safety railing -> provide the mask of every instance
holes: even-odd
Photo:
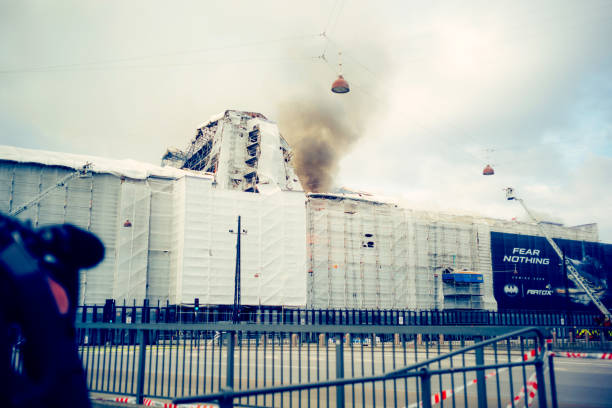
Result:
[[[239,404],[265,406],[333,406],[338,404],[338,386],[345,386],[342,401],[349,406],[386,404],[416,407],[415,403],[426,405],[427,377],[433,394],[429,400],[449,398],[455,403],[474,403],[479,397],[474,392],[484,384],[494,398],[487,400],[491,406],[512,399],[517,390],[528,382],[527,368],[541,360],[541,353],[533,354],[534,360],[525,362],[523,356],[542,347],[541,333],[534,329],[524,329],[507,335],[508,328],[497,326],[460,327],[456,326],[385,326],[265,324],[229,323],[200,324],[104,323],[77,323],[77,336],[80,354],[86,371],[88,388],[93,392],[135,397],[141,401],[146,397],[164,399],[191,397],[203,394],[220,396],[229,387],[233,393],[254,391],[250,394],[232,394]],[[298,388],[275,390],[287,386]],[[260,391],[269,388],[277,391]]]
[[[404,325],[437,326],[454,325],[547,326],[571,327],[575,326],[594,327],[603,323],[600,313],[571,311],[535,311],[513,310],[496,312],[479,310],[427,310],[421,311],[366,309],[307,309],[266,306],[242,306],[237,321],[249,323],[288,324],[316,324],[320,325],[339,324],[364,325]],[[81,322],[114,322],[131,323],[140,322],[163,323],[212,323],[233,321],[233,305],[203,305],[196,308],[195,305],[151,305],[146,301],[141,305],[134,304],[82,305],[77,309],[77,320]]]
[[[247,390],[234,390],[231,381],[227,383],[227,388],[219,392],[207,395],[177,398],[174,403],[217,402],[222,408],[233,407],[237,400],[239,406],[251,406],[251,399],[255,398],[254,404],[260,406],[257,398],[262,397],[266,405],[266,395],[270,397],[273,406],[282,406],[289,393],[288,406],[296,402],[301,406],[304,391],[308,393],[308,401],[307,406],[311,406],[310,392],[315,390],[318,396],[321,389],[335,389],[334,407],[343,407],[347,405],[347,386],[351,386],[351,406],[371,405],[364,392],[361,401],[355,401],[355,386],[361,386],[363,392],[367,384],[371,385],[372,391],[371,406],[376,406],[378,401],[375,394],[375,383],[383,383],[383,405],[387,403],[387,395],[384,385],[388,382],[393,382],[393,405],[398,407],[397,392],[397,383],[403,381],[404,387],[405,407],[423,407],[427,408],[448,399],[454,408],[457,404],[457,387],[442,391],[442,379],[444,375],[450,376],[452,385],[453,375],[458,374],[464,378],[461,387],[464,397],[460,404],[467,407],[472,399],[480,407],[488,407],[491,402],[496,401],[498,406],[502,406],[499,376],[501,370],[519,369],[523,372],[522,381],[523,388],[518,397],[510,397],[509,407],[524,402],[524,406],[529,406],[535,398],[535,393],[525,392],[529,384],[539,384],[531,387],[537,394],[539,407],[546,407],[546,385],[544,375],[544,336],[538,328],[526,328],[453,351],[413,364],[376,375],[343,378],[343,362],[337,357],[344,355],[341,337],[336,338],[336,363],[338,379],[281,386],[265,387]],[[509,343],[514,338],[520,338],[522,346],[524,338],[532,336],[534,348],[512,361]],[[492,399],[487,397],[487,376],[496,375],[496,392]],[[408,379],[414,379],[417,393],[417,400],[411,405],[408,399]],[[506,342],[508,354],[506,362],[498,362],[497,345]],[[476,393],[468,399],[466,373],[475,373],[475,378],[468,384],[476,384]],[[491,345],[495,353],[494,363],[485,363],[485,350]],[[525,373],[528,366],[534,367],[533,379],[527,380]],[[437,378],[441,388],[438,393],[432,394],[432,386]],[[514,395],[512,375],[508,375],[510,390],[510,396]],[[452,366],[454,357],[460,357],[462,364],[458,366]],[[473,356],[473,364],[466,362],[466,356]],[[552,387],[551,394],[556,405],[555,395],[557,391]],[[451,362],[449,367],[441,367],[446,362]],[[329,393],[325,405],[330,406]],[[318,397],[315,404],[319,406],[320,401]],[[297,402],[293,397],[294,393],[298,398]],[[486,370],[494,370],[488,374]]]

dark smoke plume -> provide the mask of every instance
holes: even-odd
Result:
[[[292,148],[294,155],[293,163],[305,191],[310,192],[329,192],[333,187],[334,178],[337,173],[340,159],[346,154],[361,135],[357,119],[359,115],[356,110],[351,110],[349,116],[342,108],[340,103],[333,104],[329,103],[313,102],[309,103],[301,101],[282,104],[279,113],[279,126],[282,134]]]

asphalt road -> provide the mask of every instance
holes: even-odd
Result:
[[[145,368],[145,393],[163,398],[173,396],[202,394],[216,391],[225,384],[226,358],[225,349],[214,348],[209,344],[201,349],[162,347],[148,347]],[[276,348],[267,347],[265,354],[262,347],[238,350],[235,356],[235,387],[239,389],[330,379],[336,378],[335,346],[318,350],[313,346],[300,348],[292,347]],[[92,390],[108,391],[118,394],[134,392],[136,363],[140,351],[138,347],[103,348],[82,350],[84,359],[87,363],[89,385]],[[415,377],[407,380],[388,381],[345,387],[346,406],[364,406],[417,407],[420,397],[420,388]],[[344,349],[344,367],[345,377],[378,374],[438,355],[432,352],[408,350],[404,356],[403,350],[376,349],[359,347],[351,353],[350,349]],[[432,394],[454,389],[455,393],[444,402],[444,406],[477,406],[477,388],[473,382],[475,373],[467,373],[432,377],[431,390]],[[501,369],[486,381],[488,402],[490,406],[505,406],[520,389],[533,370],[530,366],[525,373],[519,367],[512,370]],[[252,405],[271,406],[335,406],[335,388],[291,393],[281,396],[253,399],[247,402]],[[452,366],[475,365],[474,354],[454,358]],[[496,357],[492,350],[487,350],[484,356],[485,363],[494,364]],[[508,360],[508,353],[501,350],[497,357],[499,362]],[[511,359],[520,361],[522,354],[517,350],[512,350]],[[447,359],[440,364],[442,368],[451,366]],[[430,368],[435,369],[439,366],[435,364]],[[156,373],[150,378],[149,372]]]
[[[145,367],[145,393],[162,399],[183,395],[199,395],[216,391],[225,385],[226,363],[226,348],[215,347],[209,342],[198,347],[182,347],[148,346]],[[331,379],[336,377],[336,363],[335,346],[321,347],[312,344],[299,347],[259,346],[239,347],[234,355],[235,373],[235,388],[240,389]],[[557,386],[557,397],[560,407],[612,407],[612,361],[585,359],[554,358]],[[139,347],[85,347],[81,349],[87,367],[90,389],[121,394],[134,393]],[[385,346],[384,353],[381,347],[343,348],[345,377],[377,374],[448,352],[448,350],[405,350]],[[388,381],[345,387],[346,406],[380,406],[417,408],[421,399],[419,383],[415,377],[407,380]],[[526,368],[500,369],[486,380],[487,400],[488,406],[505,408],[533,374],[534,370],[532,366]],[[432,395],[446,389],[449,398],[438,406],[477,406],[477,386],[472,382],[476,374],[469,372],[464,376],[460,374],[432,377],[431,388]],[[243,403],[262,406],[335,406],[335,388],[326,389],[289,393],[282,396],[253,398]],[[519,350],[500,350],[497,355],[489,348],[484,355],[485,363],[520,361],[522,354]],[[475,365],[474,354],[453,359],[452,366]],[[523,407],[526,401],[523,397],[514,407]],[[452,363],[446,359],[440,366],[449,367]],[[548,370],[544,376],[548,385],[550,379]],[[552,406],[549,392],[548,406]],[[538,406],[537,397],[532,406]]]
[[[564,408],[577,407],[612,407],[612,361],[608,360],[554,358],[554,362],[557,387],[557,394],[559,406]]]

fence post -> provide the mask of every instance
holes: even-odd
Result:
[[[546,396],[546,389],[544,375],[544,360],[540,360],[535,363],[537,386],[539,407],[547,407]],[[551,365],[551,380],[554,374],[552,372],[553,368]],[[544,354],[545,352],[543,349],[542,351]]]
[[[431,376],[427,367],[421,369],[420,379],[421,377],[421,386],[422,408],[432,408],[431,395]]]
[[[143,303],[141,321],[143,323],[149,323],[150,321],[150,317],[149,300],[144,298]]]
[[[342,335],[337,333],[336,338],[336,378],[339,379],[344,378],[344,360],[343,356],[344,352],[342,342]],[[345,407],[344,392],[344,385],[336,386],[336,407],[341,408]]]
[[[233,403],[233,397],[231,393],[231,390],[222,390],[225,391],[226,396],[225,394],[223,397],[218,400],[220,408],[231,408],[234,406]]]
[[[553,362],[554,356],[552,353],[549,353],[548,358],[550,378],[551,399],[552,403],[552,408],[558,408],[558,404],[556,392],[556,383],[554,371],[554,366]]]
[[[487,400],[486,391],[485,374],[484,369],[478,369],[476,373],[477,384],[478,402],[478,408],[487,408]],[[484,347],[480,347],[475,350],[476,365],[480,366],[484,365]]]
[[[138,369],[136,398],[137,400],[137,404],[142,404],[144,397],[144,383],[145,371],[146,351],[146,347],[148,331],[146,330],[139,330],[139,352]]]
[[[234,387],[234,360],[235,338],[235,332],[229,331],[225,334],[228,336],[227,351],[226,374],[226,387],[232,391]]]

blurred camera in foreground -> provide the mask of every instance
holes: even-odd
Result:
[[[0,383],[0,406],[19,407],[90,407],[83,369],[77,352],[74,324],[79,288],[79,269],[93,267],[104,258],[104,246],[95,235],[69,224],[43,227],[36,230],[18,220],[0,214],[0,344],[2,379]]]

